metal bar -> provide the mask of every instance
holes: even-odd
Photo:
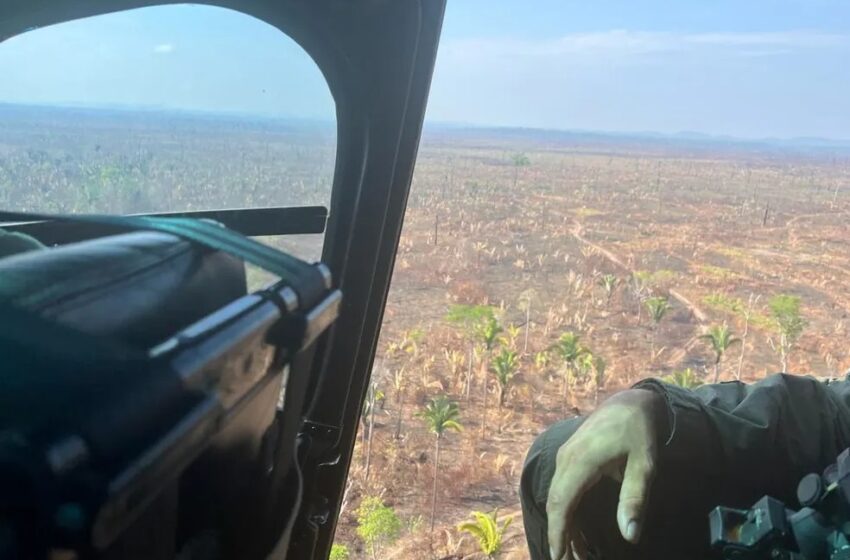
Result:
[[[141,216],[170,217],[181,217],[213,220],[221,223],[231,229],[248,236],[267,236],[324,233],[329,211],[324,206],[305,206],[303,207],[280,207],[210,210],[203,211],[135,214]],[[32,235],[47,245],[64,244],[96,238],[115,233],[115,229],[106,225],[42,221],[2,225],[4,229]]]

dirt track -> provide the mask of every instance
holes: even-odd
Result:
[[[579,222],[574,222],[571,232],[574,238],[581,243],[592,248],[607,259],[610,262],[630,274],[634,274],[636,272],[628,267],[619,257],[609,250],[589,241],[582,235],[583,227]],[[708,319],[707,315],[691,301],[679,292],[673,289],[668,289],[669,295],[689,310],[700,323],[705,323]]]

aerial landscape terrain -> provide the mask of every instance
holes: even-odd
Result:
[[[850,145],[805,139],[793,141],[746,141],[689,134],[665,136],[425,126],[370,388],[363,412],[332,559],[527,558],[517,488],[525,453],[535,436],[560,419],[590,412],[607,396],[649,376],[687,387],[718,381],[755,381],[781,371],[827,379],[843,377],[850,368]],[[116,110],[70,109],[0,105],[0,208],[31,211],[128,213],[260,206],[329,204],[335,153],[334,127],[323,123]],[[320,258],[321,235],[272,241],[304,257]]]

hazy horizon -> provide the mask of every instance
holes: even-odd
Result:
[[[483,131],[511,133],[520,133],[524,132],[606,136],[614,138],[679,139],[715,142],[758,143],[790,143],[823,142],[843,147],[850,144],[850,138],[819,137],[815,136],[780,137],[748,137],[720,134],[714,134],[697,130],[684,130],[668,132],[653,130],[630,131],[593,129],[546,128],[531,126],[517,126],[494,124],[480,124],[464,122],[425,120],[424,131],[434,130]],[[261,120],[272,122],[294,122],[313,123],[320,125],[335,126],[335,120],[330,119],[231,111],[219,111],[199,109],[188,109],[179,107],[105,104],[63,103],[12,103],[0,101],[0,107],[37,108],[115,112],[172,114],[202,117],[218,117],[230,119]]]
[[[517,1],[462,0],[448,4],[426,117],[427,124],[487,128],[519,128],[616,134],[699,134],[748,140],[815,138],[839,142],[850,140],[850,73],[840,71],[850,57],[850,5],[836,0],[756,0],[745,4],[731,0],[719,0],[708,6],[692,2],[669,5],[662,0],[602,0],[591,5],[576,1],[542,0],[531,8]],[[333,99],[319,70],[301,48],[277,29],[254,18],[225,9],[195,5],[172,5],[115,13],[31,31],[0,43],[0,102],[76,106],[120,106],[226,114],[328,120],[334,120]]]

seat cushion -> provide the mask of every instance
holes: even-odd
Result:
[[[244,264],[234,257],[202,247],[168,234],[153,232],[133,232],[63,246],[47,250],[27,252],[0,259],[0,301],[36,312],[45,317],[90,334],[115,337],[134,346],[150,347],[166,339],[178,331],[246,293],[246,278]]]

